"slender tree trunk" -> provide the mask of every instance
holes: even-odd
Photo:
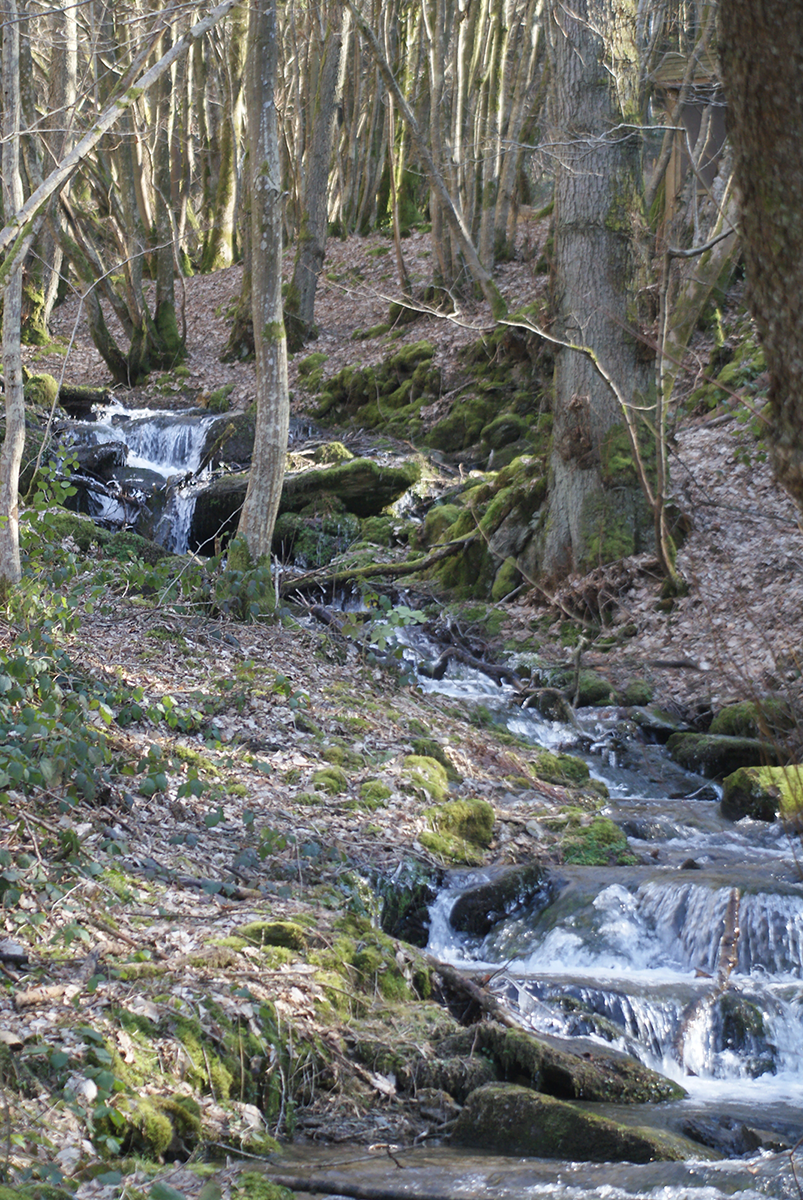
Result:
[[[419,126],[414,114],[408,104],[373,32],[353,0],[347,0],[348,5],[371,50],[380,71],[408,128],[410,135],[440,203],[456,244],[464,256],[469,270],[475,282],[488,302],[495,319],[502,319],[507,310],[505,302],[490,274],[481,263],[462,214],[452,198]]]
[[[21,579],[18,502],[19,475],[25,439],[25,419],[21,351],[21,319],[23,268],[27,246],[24,240],[17,248],[3,291],[3,364],[5,403],[5,435],[0,456],[0,600],[4,599],[8,589]],[[23,206],[23,191],[20,164],[20,61],[19,12],[16,0],[5,0],[2,33],[2,76],[3,98],[2,127],[2,174],[3,206],[6,217],[15,215]]]
[[[803,508],[803,304],[803,158],[800,139],[803,126],[803,6],[799,0],[720,0],[720,44],[737,178],[742,204],[741,228],[745,250],[749,298],[764,348],[770,377],[771,439],[773,462],[780,482]]]
[[[233,9],[233,19],[229,30],[226,62],[223,74],[225,103],[225,111],[220,133],[218,177],[210,228],[202,259],[202,270],[207,272],[230,266],[234,262],[235,252],[236,212],[238,192],[238,149],[241,136],[244,112],[242,83],[245,55],[247,12],[242,4]]]
[[[280,500],[285,467],[289,422],[286,344],[281,298],[282,189],[277,116],[274,94],[277,74],[278,45],[275,0],[254,0],[250,16],[248,54],[247,99],[251,217],[252,310],[255,336],[257,409],[254,451],[246,496],[238,529],[238,538],[244,539],[251,562],[269,561],[273,530]]]
[[[303,208],[297,234],[297,249],[294,269],[285,307],[289,350],[298,351],[307,339],[314,336],[314,304],[318,278],[325,257],[328,221],[328,182],[332,151],[332,136],[338,96],[342,89],[344,67],[343,50],[348,41],[348,10],[344,8],[339,25],[328,25],[321,50],[321,56],[312,114],[312,135],[308,150],[305,175]]]
[[[566,341],[589,348],[635,409],[646,406],[655,368],[636,337],[629,332],[641,323],[636,301],[640,293],[638,231],[640,223],[642,174],[639,132],[631,129],[639,121],[638,82],[634,0],[579,0],[570,8],[558,0],[550,0],[553,144],[560,146],[555,195],[558,334]],[[554,384],[554,428],[547,517],[540,570],[555,578],[648,548],[652,539],[652,521],[641,490],[630,443],[630,417],[639,424],[633,410],[625,413],[589,356],[565,347],[557,351]]]

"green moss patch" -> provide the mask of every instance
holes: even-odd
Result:
[[[474,865],[483,861],[485,852],[490,844],[495,817],[494,809],[487,801],[475,799],[453,801],[427,810],[423,815],[431,827],[418,835],[421,845],[443,858],[450,861]]]
[[[349,784],[348,777],[343,769],[335,764],[314,772],[312,779],[312,784],[317,790],[325,792],[330,795],[337,795],[348,791]]]
[[[778,818],[799,824],[803,821],[803,766],[794,765],[781,767],[748,767],[739,769],[724,779],[721,806],[722,814],[733,821],[746,817],[771,822]]]
[[[587,764],[580,759],[567,754],[557,754],[545,750],[538,753],[532,765],[534,771],[538,778],[548,782],[560,785],[581,787],[589,781],[590,773]]]
[[[420,755],[406,756],[403,762],[404,777],[413,787],[423,789],[431,798],[439,801],[444,800],[448,792],[448,777],[445,767],[434,758]]]
[[[629,848],[625,835],[608,817],[596,816],[586,825],[575,826],[566,833],[561,845],[563,859],[568,863],[592,866],[623,865],[632,865],[638,861]]]
[[[282,947],[302,953],[307,950],[309,940],[307,931],[301,926],[292,921],[256,921],[240,927],[235,931],[238,937],[258,946],[267,946]]]

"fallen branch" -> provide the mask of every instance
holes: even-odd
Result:
[[[323,569],[281,582],[280,595],[284,597],[297,592],[305,592],[317,587],[323,588],[366,579],[380,577],[396,578],[416,574],[427,569],[453,554],[467,548],[476,540],[477,534],[473,533],[447,544],[422,559],[408,560],[401,563],[382,563],[331,571]]]
[[[510,1028],[518,1030],[526,1028],[523,1022],[516,1019],[506,1007],[491,993],[456,968],[429,955],[424,955],[425,960],[432,970],[451,987],[463,995],[496,1021]]]
[[[467,651],[455,646],[448,646],[434,663],[421,662],[418,667],[418,674],[438,681],[443,678],[450,660],[458,661],[488,676],[500,685],[507,683],[519,691],[523,688],[523,682],[519,676],[509,668],[490,664],[476,657]]]

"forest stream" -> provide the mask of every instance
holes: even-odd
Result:
[[[521,740],[583,758],[610,793],[604,814],[627,835],[635,866],[563,866],[555,869],[538,897],[480,934],[458,933],[449,919],[458,897],[494,880],[493,869],[454,869],[431,909],[428,954],[473,974],[484,972],[495,995],[524,1027],[584,1054],[602,1045],[622,1051],[681,1085],[687,1098],[654,1105],[608,1106],[604,1113],[625,1124],[656,1127],[693,1140],[701,1152],[682,1163],[612,1164],[492,1156],[445,1146],[391,1149],[291,1147],[269,1168],[271,1178],[314,1192],[359,1197],[535,1197],[680,1200],[715,1200],[727,1196],[797,1197],[793,1149],[803,1133],[803,884],[794,845],[782,825],[722,819],[714,785],[671,764],[660,747],[630,735],[617,710],[579,710],[574,726],[547,720],[520,706],[515,690],[452,662],[441,680],[421,678],[422,690],[450,695],[466,707],[481,704]],[[108,411],[100,422],[74,424],[82,441],[125,444],[125,499],[104,483],[87,502],[91,516],[120,524],[131,519],[126,506],[171,476],[195,475],[202,462],[201,445],[212,418]],[[159,541],[173,550],[185,549],[192,489],[175,488],[157,523]],[[405,651],[412,665],[438,652],[407,633]],[[496,808],[515,818],[517,798],[512,792],[495,799]]]

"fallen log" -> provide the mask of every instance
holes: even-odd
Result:
[[[425,558],[405,561],[400,563],[377,563],[366,566],[337,569],[321,569],[283,581],[280,586],[280,595],[285,598],[295,593],[302,594],[315,588],[326,588],[378,577],[398,578],[422,572],[453,554],[465,549],[475,541],[478,536],[476,532],[440,547]]]

